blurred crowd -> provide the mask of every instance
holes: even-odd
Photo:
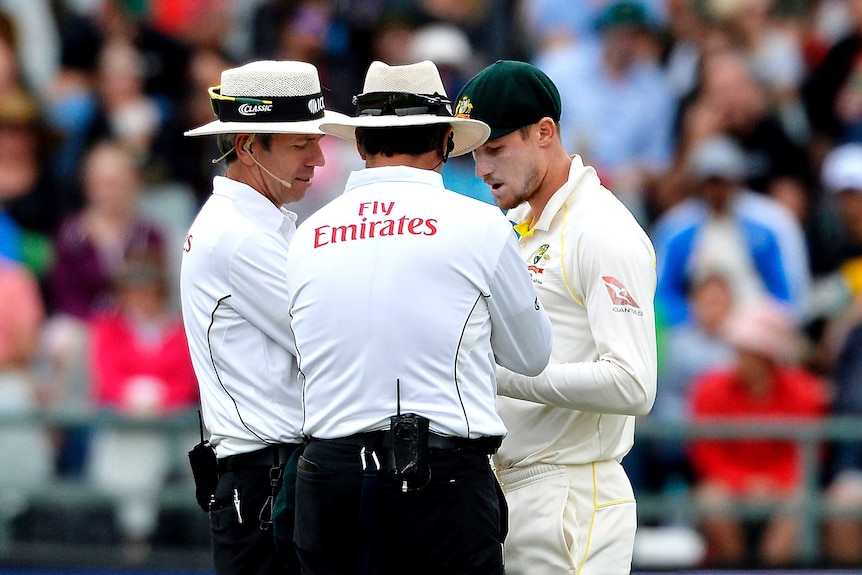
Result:
[[[474,73],[498,59],[528,60],[543,69],[559,87],[563,101],[562,134],[567,150],[596,168],[605,184],[627,204],[653,239],[657,253],[660,372],[653,420],[684,423],[713,417],[822,418],[830,414],[862,415],[862,0],[89,0],[0,0],[0,412],[19,413],[40,409],[97,409],[144,417],[197,408],[196,388],[178,315],[177,274],[184,233],[219,172],[215,142],[182,137],[183,131],[213,118],[206,88],[219,84],[221,70],[255,59],[298,59],[318,66],[328,108],[350,114],[365,71],[373,59],[396,65],[431,59],[438,65],[451,98]],[[708,541],[707,563],[781,565],[796,560],[794,511],[800,488],[799,453],[791,443],[752,441],[638,442],[625,463],[639,491],[659,491],[684,484],[712,514],[696,526]],[[61,432],[2,435],[0,457],[13,458],[27,444],[28,463],[0,461],[0,482],[26,484],[56,476],[84,478],[103,490],[136,490],[145,494],[116,512],[129,544],[144,545],[153,530],[154,514],[145,492],[170,476],[168,447],[148,433],[68,429]],[[824,449],[823,492],[838,506],[862,505],[862,447],[837,443]],[[304,217],[338,194],[359,156],[340,139],[323,139],[326,158],[303,205],[293,207]],[[845,520],[827,526],[823,550],[834,563],[862,565],[862,521]],[[751,528],[721,513],[721,505],[737,497],[782,501],[784,512]],[[484,201],[493,201],[468,156],[447,162],[442,175],[449,187]]]

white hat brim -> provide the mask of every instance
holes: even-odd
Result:
[[[355,127],[369,128],[404,127],[443,124],[450,124],[453,129],[453,138],[455,146],[449,157],[456,157],[473,151],[487,141],[491,130],[489,126],[481,121],[463,118],[422,114],[402,116],[389,115],[381,116],[363,116],[353,117],[343,116],[345,120],[331,121],[325,121],[320,125],[322,132],[350,141],[355,141]]]
[[[259,134],[270,133],[303,134],[324,134],[320,126],[325,122],[338,122],[346,120],[350,117],[337,112],[327,110],[322,118],[304,121],[286,122],[224,122],[217,120],[185,132],[184,136],[197,136],[223,134],[248,133],[255,133]]]

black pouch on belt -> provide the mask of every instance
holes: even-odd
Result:
[[[198,504],[205,511],[209,511],[211,501],[215,493],[218,479],[218,466],[215,451],[203,435],[203,427],[202,418],[199,411],[201,439],[200,443],[196,444],[188,454],[195,484],[195,493]]]
[[[396,480],[406,482],[407,485],[423,485],[427,479],[427,454],[429,427],[429,419],[412,413],[395,415],[390,418],[390,429],[392,444],[389,467]]]

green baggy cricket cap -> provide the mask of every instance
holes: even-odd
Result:
[[[469,81],[459,93],[455,110],[456,117],[480,120],[491,126],[489,141],[506,135],[520,128],[537,122],[544,117],[549,117],[558,122],[561,116],[561,101],[558,89],[548,76],[538,68],[526,62],[506,60],[499,60],[480,72]]]

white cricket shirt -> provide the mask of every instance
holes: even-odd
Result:
[[[602,185],[593,168],[584,165],[580,157],[574,155],[567,183],[552,196],[536,224],[519,239],[521,251],[537,292],[553,323],[554,347],[548,368],[538,377],[530,378],[497,368],[500,395],[498,406],[509,433],[495,457],[495,464],[502,469],[539,462],[553,464],[579,464],[612,459],[620,460],[632,448],[635,416],[648,413],[656,395],[657,360],[654,303],[656,282],[655,253],[650,239],[626,207]],[[532,218],[528,203],[507,212],[508,218],[517,223],[529,222]]]
[[[181,271],[181,299],[184,322],[194,368],[199,383],[203,418],[219,458],[256,450],[269,443],[294,443],[300,441],[301,401],[288,314],[287,279],[287,256],[289,244],[295,231],[295,214],[283,208],[279,209],[253,188],[225,177],[215,177],[213,192],[191,225],[184,247]]]
[[[389,427],[389,418],[397,413],[399,381],[401,413],[413,412],[429,418],[431,429],[439,434],[462,437],[501,436],[507,431],[495,408],[494,360],[518,372],[538,374],[547,363],[551,344],[550,326],[518,254],[516,238],[506,217],[495,207],[445,189],[439,172],[398,166],[367,169],[351,173],[344,194],[309,217],[298,229],[288,257],[292,323],[304,392],[304,434],[320,438],[335,438]]]

